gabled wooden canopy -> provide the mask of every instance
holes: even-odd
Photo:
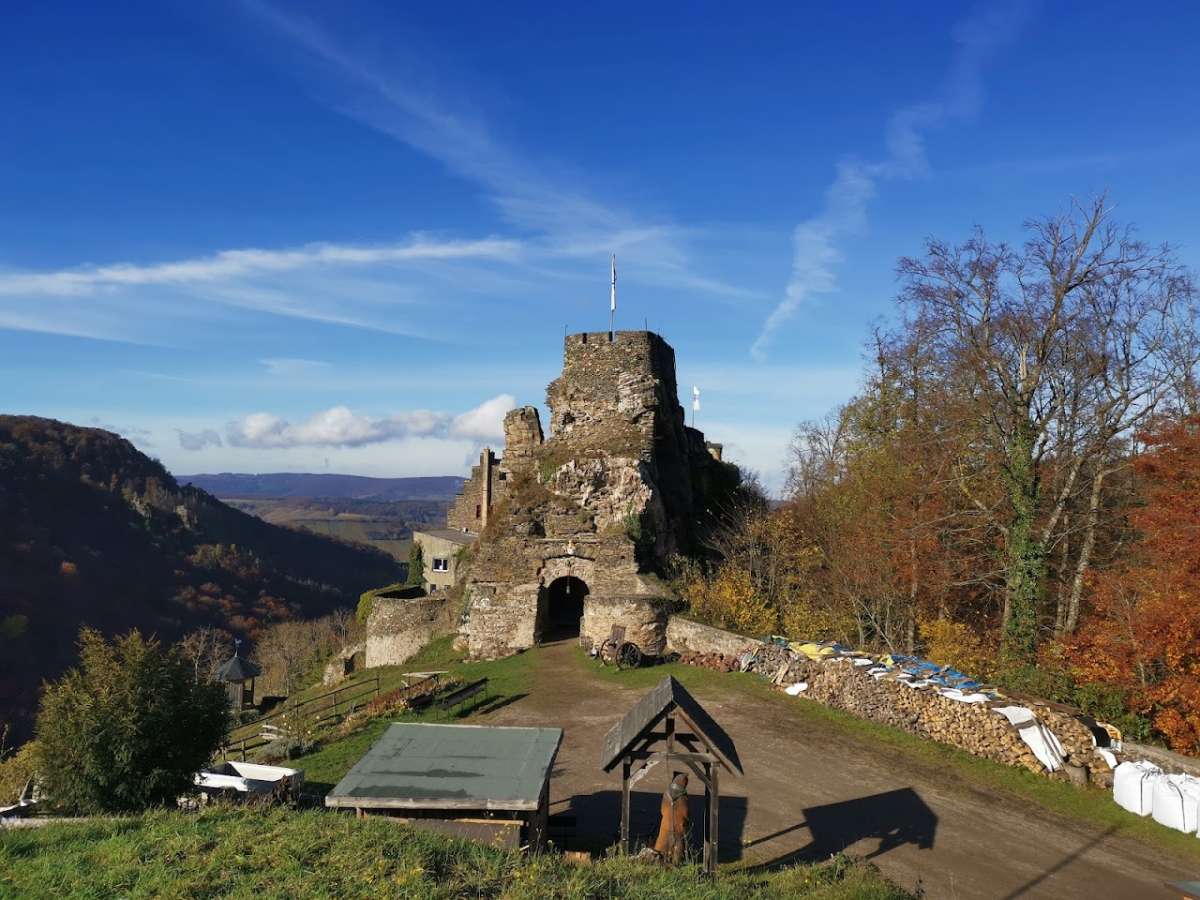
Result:
[[[666,733],[659,733],[654,730],[672,713],[686,724],[690,734],[674,730],[673,738],[694,754],[701,754],[705,751],[730,773],[741,776],[743,771],[733,740],[711,717],[679,682],[669,675],[639,700],[605,737],[601,763],[604,771],[610,772],[630,756],[644,758],[650,754],[650,748],[667,737]],[[702,744],[703,748],[686,746],[694,742]]]

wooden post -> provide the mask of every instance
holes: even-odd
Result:
[[[709,763],[705,763],[704,821],[702,839],[702,858],[703,868],[706,873],[711,871],[710,847],[709,834],[711,830],[712,803],[711,778],[711,767]]]
[[[620,841],[623,852],[627,854],[630,852],[630,782],[630,776],[631,764],[627,756],[623,763],[622,777],[621,822]]]
[[[711,846],[707,871],[711,874],[715,874],[718,860],[719,834],[719,765],[710,762],[707,767],[709,779],[711,783],[709,821],[709,839]]]

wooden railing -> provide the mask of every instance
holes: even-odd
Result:
[[[222,756],[227,759],[238,754],[244,761],[248,751],[261,747],[288,734],[309,731],[332,720],[340,718],[364,706],[380,694],[380,680],[377,672],[372,677],[291,703],[286,703],[267,715],[235,727],[228,732],[223,743]]]

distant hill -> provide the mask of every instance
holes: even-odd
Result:
[[[457,476],[378,478],[351,475],[294,473],[247,474],[221,473],[176,476],[179,484],[191,484],[220,498],[286,498],[367,499],[393,501],[410,500],[451,500],[456,494],[465,479]]]
[[[40,681],[58,675],[76,661],[75,636],[83,623],[111,634],[135,626],[171,641],[198,624],[213,624],[252,637],[265,622],[286,617],[321,615],[338,606],[353,605],[363,590],[403,578],[404,567],[381,551],[300,530],[273,525],[229,507],[198,487],[180,485],[164,468],[114,433],[35,417],[0,415],[0,721],[15,724],[18,739],[27,736]]]

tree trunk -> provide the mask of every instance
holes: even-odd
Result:
[[[1030,660],[1036,650],[1038,603],[1045,570],[1045,546],[1035,533],[1038,498],[1038,489],[1032,456],[1032,437],[1025,426],[1015,437],[1010,448],[1004,479],[1013,511],[1007,537],[1005,557],[1005,600],[1004,647],[1007,654],[1016,659]]]
[[[1061,637],[1065,631],[1067,615],[1068,597],[1066,589],[1066,575],[1068,566],[1070,547],[1069,533],[1070,525],[1070,516],[1067,512],[1063,518],[1064,526],[1060,562],[1057,575],[1058,587],[1056,592],[1055,615],[1055,638]]]
[[[1109,471],[1102,467],[1097,470],[1094,477],[1089,501],[1085,532],[1073,579],[1065,625],[1065,632],[1069,634],[1074,632],[1078,623],[1083,584],[1090,561],[1090,556],[1093,551],[1102,495],[1102,484]]]
[[[910,558],[910,578],[909,601],[907,613],[907,629],[905,646],[906,654],[914,654],[917,610],[918,582],[918,557],[915,540],[911,538],[909,542]]]

